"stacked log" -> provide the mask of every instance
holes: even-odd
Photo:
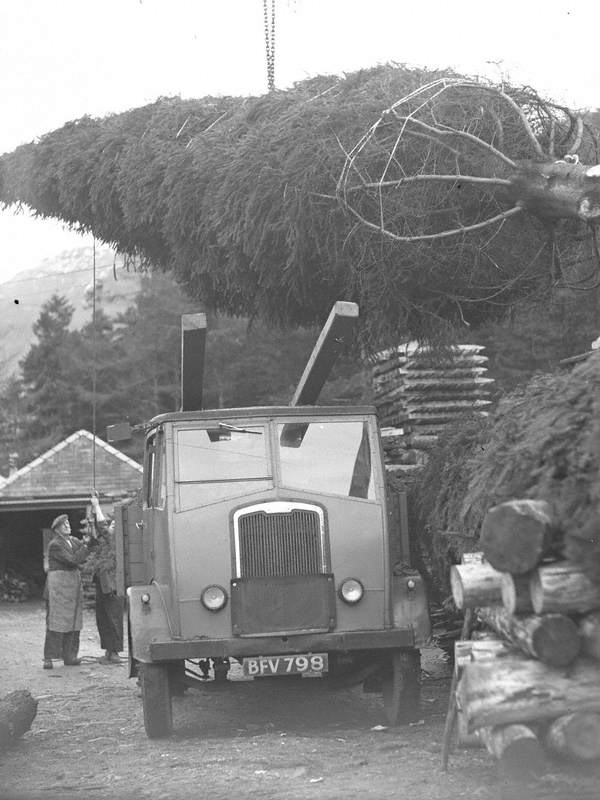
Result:
[[[562,533],[556,528],[550,504],[535,500],[514,500],[489,509],[483,524],[480,539],[481,552],[467,562],[451,568],[451,586],[456,607],[472,610],[495,644],[482,647],[476,641],[455,643],[455,663],[460,671],[456,695],[464,739],[478,738],[497,760],[503,771],[539,773],[546,753],[556,757],[584,760],[600,759],[600,584],[593,581],[579,566],[562,559]]]
[[[487,358],[480,353],[484,349],[478,345],[457,345],[440,354],[412,342],[375,353],[372,374],[375,402],[382,431],[384,455],[388,469],[408,477],[425,464],[428,452],[435,444],[439,435],[447,425],[468,413],[483,413],[490,404],[489,387],[493,380],[485,375]]]

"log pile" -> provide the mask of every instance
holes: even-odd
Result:
[[[456,701],[459,711],[459,734],[466,744],[479,739],[506,772],[532,775],[542,772],[548,755],[581,760],[600,759],[600,584],[591,580],[579,566],[562,559],[563,538],[555,523],[550,505],[542,500],[513,500],[491,508],[485,516],[480,539],[481,552],[450,568],[453,599],[459,609],[472,609],[483,629],[484,640],[459,641],[455,643]]]
[[[430,349],[412,342],[381,351],[375,355],[372,371],[374,398],[380,423],[385,460],[387,468],[408,477],[426,463],[427,453],[435,444],[439,435],[447,425],[468,413],[483,413],[490,404],[489,386],[494,380],[485,376],[487,357],[481,354],[482,347],[478,345],[456,345],[441,353],[435,353]]]

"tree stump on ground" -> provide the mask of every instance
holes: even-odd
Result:
[[[38,702],[27,690],[17,690],[7,695],[0,700],[0,748],[8,745],[28,731],[37,712]]]

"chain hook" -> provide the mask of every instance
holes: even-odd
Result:
[[[269,15],[268,0],[263,0],[264,26],[267,69],[267,79],[268,91],[271,92],[275,90],[275,0],[271,0]]]

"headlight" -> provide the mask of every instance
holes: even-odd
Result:
[[[348,604],[356,604],[362,599],[364,592],[364,588],[362,584],[358,579],[352,578],[347,578],[341,582],[338,592],[340,598]]]
[[[201,596],[201,602],[209,611],[218,611],[226,605],[227,599],[227,593],[220,585],[211,585],[202,590]]]

